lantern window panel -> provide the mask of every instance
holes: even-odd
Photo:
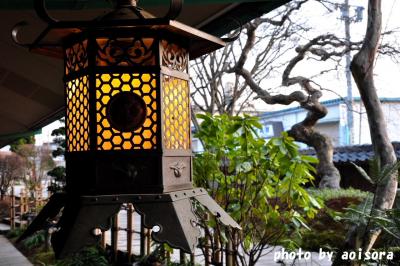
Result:
[[[69,152],[78,151],[87,151],[89,148],[89,126],[88,128],[89,119],[88,114],[89,110],[88,100],[89,102],[88,85],[88,76],[83,76],[67,82],[66,83],[66,93],[67,97],[66,110],[66,122],[68,126],[66,129],[67,139],[67,149]]]
[[[167,149],[180,149],[185,150],[190,149],[190,136],[189,132],[190,128],[189,106],[188,89],[189,91],[188,81],[167,75],[163,75],[163,102],[163,123],[164,133],[163,137],[164,147]]]
[[[156,135],[157,129],[157,109],[156,99],[157,95],[156,86],[156,75],[148,73],[139,74],[135,73],[124,73],[120,74],[96,74],[96,102],[97,114],[96,118],[97,126],[97,150],[107,150],[120,149],[124,150],[141,149],[157,149]],[[121,93],[129,96],[129,93],[133,93],[143,100],[146,116],[139,128],[127,132],[116,127],[113,123],[109,113],[111,101],[117,97]],[[103,75],[108,75],[104,79]],[[146,93],[142,92],[145,88]]]

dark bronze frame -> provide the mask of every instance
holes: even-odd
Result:
[[[38,16],[49,25],[32,44],[18,42],[18,32],[28,24],[23,22],[16,25],[12,31],[13,41],[35,52],[64,59],[64,68],[68,67],[67,49],[80,42],[87,39],[87,67],[65,73],[64,80],[65,84],[79,77],[88,76],[89,110],[89,147],[84,151],[71,151],[66,152],[67,186],[65,194],[55,194],[20,238],[25,238],[43,227],[47,219],[55,217],[63,209],[62,216],[57,225],[59,229],[52,237],[53,247],[57,257],[63,257],[99,240],[99,236],[93,233],[96,229],[107,230],[110,226],[110,218],[117,213],[122,203],[132,203],[137,211],[143,216],[144,225],[149,228],[157,225],[162,229],[157,233],[153,233],[153,239],[190,253],[194,252],[200,232],[194,223],[196,217],[192,209],[192,201],[196,200],[203,205],[224,224],[239,229],[239,225],[217,205],[203,189],[192,187],[191,152],[190,145],[183,149],[167,149],[163,142],[163,80],[164,75],[174,77],[189,82],[188,65],[175,67],[174,62],[168,62],[168,57],[162,54],[162,40],[166,41],[184,49],[183,59],[195,58],[222,47],[225,43],[220,39],[172,20],[178,15],[181,8],[181,0],[172,0],[170,10],[165,18],[156,18],[136,6],[132,0],[118,0],[115,10],[94,21],[57,21],[48,14],[43,0],[35,0],[35,8]],[[96,75],[101,73],[112,74],[135,73],[139,74],[152,73],[156,76],[156,107],[157,118],[156,147],[152,149],[128,150],[99,150],[97,144]],[[112,39],[128,37],[140,38],[147,37],[155,38],[152,48],[155,58],[154,65],[138,64],[125,65],[97,66],[96,60],[98,48],[97,37]],[[190,144],[190,128],[188,128],[188,136]],[[189,107],[187,113],[190,121]],[[66,129],[69,122],[67,116]],[[66,99],[68,98],[66,84]]]

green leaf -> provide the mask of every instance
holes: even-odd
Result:
[[[369,176],[362,167],[357,166],[357,165],[352,162],[351,163],[357,170],[365,180],[372,184],[376,184],[375,183]]]
[[[311,156],[304,155],[300,158],[302,158],[302,160],[310,163],[317,164],[319,162],[318,158]]]

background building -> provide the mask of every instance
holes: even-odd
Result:
[[[331,137],[334,146],[343,146],[367,144],[371,143],[367,116],[364,108],[359,98],[355,98],[352,106],[347,105],[343,99],[336,99],[320,102],[328,108],[328,114],[324,118],[320,120],[316,126],[316,130]],[[263,137],[267,139],[273,136],[279,135],[282,130],[289,130],[295,124],[301,122],[305,117],[308,111],[300,107],[294,107],[277,111],[269,112],[260,115],[260,121],[263,125],[263,130],[260,132]],[[388,127],[389,137],[392,141],[400,141],[400,98],[381,98],[382,105]],[[353,129],[349,128],[347,122],[347,112],[353,111]],[[306,147],[302,143],[301,147]],[[278,127],[276,124],[282,124]]]

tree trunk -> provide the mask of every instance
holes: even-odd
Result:
[[[340,174],[336,167],[334,166],[333,161],[333,145],[330,138],[318,132],[314,131],[313,127],[307,127],[303,125],[303,121],[301,123],[294,125],[288,132],[289,135],[293,137],[297,141],[302,142],[315,149],[319,162],[317,166],[317,174],[321,179],[319,186],[321,188],[329,188],[336,189],[340,188]]]
[[[381,167],[390,166],[396,163],[396,156],[391,142],[388,136],[387,126],[381,104],[374,83],[373,72],[376,55],[380,40],[382,19],[381,8],[381,0],[369,0],[368,13],[368,19],[366,35],[361,49],[354,57],[351,64],[351,70],[355,81],[359,90],[361,98],[365,107],[368,118],[371,138],[375,156],[379,160]],[[373,209],[377,211],[391,209],[394,203],[397,189],[397,178],[398,174],[397,171],[387,179],[377,184],[373,205]],[[359,230],[353,230],[353,232],[363,232],[363,235],[349,236],[352,241],[347,241],[346,246],[351,249],[361,248],[365,251],[370,250],[375,242],[381,231],[369,224],[366,228],[359,228]]]
[[[287,133],[297,141],[302,142],[314,148],[317,154],[319,161],[317,168],[317,173],[321,180],[319,187],[336,189],[340,188],[340,174],[333,162],[333,146],[330,138],[314,130],[315,125],[321,118],[325,117],[328,112],[327,108],[318,101],[323,96],[320,90],[313,88],[311,81],[303,77],[288,78],[288,73],[283,77],[282,85],[287,86],[294,84],[299,84],[306,93],[305,95],[302,91],[296,91],[288,95],[270,95],[267,91],[262,89],[252,78],[250,72],[240,67],[236,67],[235,72],[243,77],[250,88],[257,94],[259,99],[263,100],[266,104],[279,104],[288,105],[294,102],[300,103],[301,107],[308,111],[306,118],[302,121],[294,125]]]
[[[388,135],[387,126],[381,104],[374,84],[373,71],[376,55],[380,40],[382,19],[381,8],[381,0],[369,0],[368,19],[367,30],[363,45],[360,51],[355,55],[351,64],[351,70],[360,93],[361,98],[365,107],[368,118],[372,144],[374,152],[382,167],[393,165],[396,161],[394,149]],[[378,183],[375,193],[375,201],[373,205],[373,209],[384,210],[392,208],[394,202],[397,189],[397,172],[392,174],[389,179]],[[361,247],[365,249],[370,249],[374,243],[379,233],[372,232],[369,229]]]

